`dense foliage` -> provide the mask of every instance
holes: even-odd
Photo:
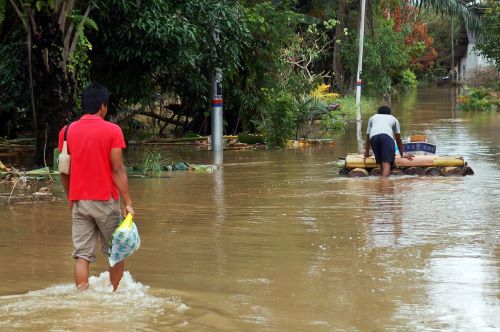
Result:
[[[0,0],[0,136],[37,135],[37,163],[50,159],[50,149],[55,146],[58,130],[65,123],[79,117],[79,96],[82,88],[91,81],[98,81],[109,87],[112,94],[111,116],[126,128],[138,128],[148,124],[153,135],[180,135],[190,132],[204,134],[209,132],[210,85],[216,67],[223,71],[225,133],[262,132],[270,145],[281,146],[287,139],[299,136],[300,126],[322,117],[334,127],[340,123],[339,115],[331,113],[329,107],[337,96],[326,99],[314,95],[312,91],[323,82],[346,97],[353,92],[357,60],[357,33],[359,2],[348,0],[329,1],[191,0],[98,0],[86,1],[64,0]],[[378,95],[411,88],[433,65],[436,56],[432,38],[428,36],[425,23],[410,1],[369,1],[367,7],[367,20],[363,77],[367,94]],[[463,14],[463,9],[454,1],[419,1],[435,7],[443,12]],[[151,120],[138,121],[135,115],[142,115]],[[46,140],[49,151],[45,159],[43,151]]]
[[[430,80],[441,77],[448,76],[452,67],[452,45],[457,50],[460,39],[455,36],[459,36],[462,27],[458,20],[455,19],[453,23],[450,18],[428,13],[424,19],[426,23],[426,29],[433,42],[433,47],[436,51],[436,55],[433,66],[425,70],[423,77]],[[451,32],[453,26],[453,44],[452,41],[452,34]]]
[[[374,29],[374,34],[365,36],[364,61],[364,65],[362,78],[368,93],[389,93],[398,82],[400,76],[403,70],[407,69],[409,65],[409,54],[405,52],[404,33],[393,30],[393,21],[379,18]],[[349,55],[353,53],[356,54],[357,44],[357,38],[353,38],[353,42],[348,42],[342,53],[345,60],[354,75],[357,65],[357,60]]]
[[[492,60],[500,70],[500,1],[496,0],[489,0],[488,5],[483,16],[483,21],[481,27],[481,37],[478,41],[476,46],[479,51],[490,60]]]
[[[26,60],[26,45],[22,42],[23,32],[19,29],[8,36],[6,36],[4,41],[0,45],[0,71],[1,75],[0,84],[0,136],[14,137],[16,131],[31,126],[26,111],[29,106],[29,99],[27,79],[25,71],[21,70]]]

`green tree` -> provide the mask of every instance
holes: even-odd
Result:
[[[8,7],[5,12],[5,19],[0,26],[0,128],[0,137],[14,138],[18,129],[31,128],[31,115],[25,112],[29,109],[30,101],[29,88],[28,84],[27,73],[24,69],[27,61],[26,44],[26,38],[23,28],[15,23],[17,18],[12,8]]]
[[[437,54],[434,67],[428,72],[428,77],[433,78],[447,76],[452,68],[451,53],[451,35],[450,31],[451,27],[451,19],[447,17],[443,17],[430,12],[423,18],[427,25],[427,30],[429,34],[433,39],[433,45],[436,50]],[[454,36],[459,36],[461,25],[459,24],[454,24]],[[454,38],[454,46],[457,47],[459,38]]]
[[[79,42],[83,34],[84,27],[92,5],[85,1],[80,1],[77,6],[75,0],[46,0],[42,1],[26,0],[9,0],[26,34],[28,76],[31,95],[31,110],[34,130],[37,141],[36,152],[36,162],[43,165],[47,160],[52,161],[52,149],[56,146],[58,131],[71,116],[76,94],[78,65],[74,62],[75,52],[83,45]]]
[[[359,17],[359,1],[337,0],[326,0],[322,1],[308,0],[300,0],[298,6],[301,11],[324,20],[334,18],[339,22],[332,37],[335,41],[332,54],[326,54],[326,63],[332,63],[334,86],[342,92],[352,91],[354,87],[353,77],[355,73],[352,69],[352,63],[357,61],[357,49],[348,46],[348,53],[343,42],[352,43],[357,36]],[[366,34],[368,39],[378,38],[376,31],[385,10],[397,6],[417,6],[423,12],[431,12],[450,17],[458,17],[474,31],[477,31],[479,25],[477,16],[472,8],[473,3],[468,0],[419,0],[413,1],[407,0],[403,1],[397,0],[380,0],[376,1],[367,1],[366,12]],[[344,36],[344,27],[348,28],[352,35]],[[365,64],[363,70],[364,75],[367,69]],[[384,78],[385,83],[389,82]]]
[[[491,61],[500,69],[500,2],[498,1],[490,0],[484,14],[480,30],[481,31],[481,35],[476,45],[477,50]]]
[[[243,8],[239,2],[208,0],[169,1],[159,0],[143,2],[124,0],[99,1],[100,11],[93,16],[100,29],[89,36],[93,47],[91,76],[109,87],[114,95],[113,104],[125,114],[144,114],[165,122],[174,120],[157,114],[154,110],[161,101],[175,103],[182,113],[194,119],[194,124],[200,124],[204,117],[204,111],[209,109],[209,90],[214,69],[218,66],[222,68],[225,79],[230,80],[241,66],[241,52],[250,37],[243,18]],[[215,29],[219,30],[220,43],[216,45],[212,34]]]
[[[235,75],[227,77],[224,84],[225,90],[225,118],[234,132],[240,128],[244,131],[254,131],[260,125],[267,99],[268,94],[263,92],[272,89],[277,92],[282,89],[283,71],[282,51],[294,37],[299,18],[295,13],[286,8],[274,5],[269,2],[264,2],[244,7],[244,17],[240,24],[245,25],[249,33],[241,52],[240,65]]]
[[[374,34],[365,35],[363,70],[363,76],[364,86],[368,94],[377,95],[394,92],[396,86],[401,72],[409,67],[409,57],[405,49],[404,38],[406,37],[402,31],[394,31],[393,26],[393,21],[382,18],[377,18],[375,25]],[[351,35],[346,41],[342,50],[342,56],[352,78],[357,69],[357,58],[351,55],[357,53],[358,41],[357,36]]]
[[[412,0],[411,2],[418,7],[432,11],[438,14],[445,15],[458,18],[467,25],[470,31],[475,31],[479,32],[480,28],[480,20],[474,9],[475,4],[476,0]]]

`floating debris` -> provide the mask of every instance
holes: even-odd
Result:
[[[160,165],[161,169],[158,173],[151,172],[150,170],[144,170],[139,166],[127,167],[127,173],[132,176],[147,177],[169,177],[167,176],[162,176],[161,173],[167,171],[165,172],[180,171],[192,171],[212,173],[220,168],[216,165],[195,164],[184,162],[180,163],[173,163],[169,165]]]
[[[288,140],[286,146],[289,148],[298,148],[311,147],[323,145],[333,147],[335,147],[335,140],[331,139],[301,139],[299,140]]]
[[[199,149],[204,149],[211,150],[211,136],[197,136],[195,137],[173,138],[158,138],[150,139],[138,142],[128,142],[132,144],[148,145],[167,146],[188,146]],[[264,142],[262,136],[256,135],[247,135],[243,136],[242,135],[236,136],[223,136],[223,146],[224,150],[241,150],[264,149],[268,147]]]

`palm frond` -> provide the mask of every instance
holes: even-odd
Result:
[[[469,30],[479,37],[480,29],[480,19],[476,13],[473,8],[468,5],[468,2],[461,0],[412,0],[413,4],[417,7],[422,8],[433,11],[439,14],[444,14],[460,18],[465,24]]]

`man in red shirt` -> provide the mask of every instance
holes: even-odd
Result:
[[[69,175],[61,174],[63,186],[69,201],[73,222],[72,226],[73,256],[76,260],[75,269],[75,281],[77,288],[83,290],[88,288],[89,266],[90,262],[94,262],[98,248],[98,240],[100,236],[103,254],[108,255],[109,251],[109,241],[113,232],[120,221],[120,194],[125,202],[124,214],[130,213],[134,214],[128,188],[128,180],[123,162],[122,151],[125,146],[123,134],[119,126],[104,120],[107,113],[107,106],[109,99],[109,93],[106,88],[98,84],[93,83],[82,92],[82,103],[84,114],[79,120],[69,124],[67,132],[67,142],[68,152],[71,156],[71,162]],[[124,261],[109,268],[111,282],[115,291],[124,273]],[[59,132],[59,150],[61,153],[63,144],[66,126]]]

